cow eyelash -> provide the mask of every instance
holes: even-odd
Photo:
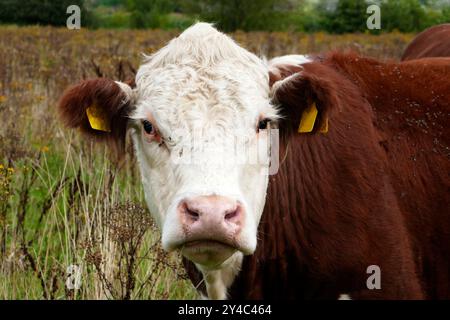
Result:
[[[259,130],[263,130],[267,129],[269,122],[270,124],[271,119],[267,118],[263,118],[265,119],[261,119],[258,123],[258,132]]]

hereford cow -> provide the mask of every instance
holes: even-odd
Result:
[[[121,151],[128,131],[136,151],[148,206],[162,232],[162,246],[168,251],[181,250],[191,280],[207,297],[215,299],[238,298],[370,299],[374,298],[393,299],[450,298],[450,277],[449,142],[450,60],[434,59],[399,64],[384,63],[350,54],[333,53],[317,59],[295,56],[280,57],[267,63],[240,47],[228,37],[207,24],[199,23],[188,29],[143,63],[133,85],[102,78],[84,81],[66,91],[58,106],[65,124],[112,143]],[[256,151],[259,161],[236,161],[234,155]],[[275,160],[279,146],[279,170],[270,171]],[[272,136],[279,132],[279,141]]]
[[[402,58],[403,61],[409,60],[418,59],[426,57],[450,57],[450,24],[444,24],[431,27],[422,32],[413,39],[404,52]]]

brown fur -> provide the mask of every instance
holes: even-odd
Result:
[[[450,134],[449,130],[450,110],[450,58],[429,58],[397,64],[381,64],[369,59],[363,59],[356,63],[353,58],[336,55],[334,59],[335,67],[340,69],[361,87],[377,115],[376,125],[383,135],[382,144],[388,157],[391,180],[412,239],[415,263],[427,298],[443,298],[450,299],[450,181]]]
[[[450,299],[450,261],[449,159],[450,61],[434,59],[400,64],[383,63],[349,54],[330,54],[324,61],[302,65],[303,69],[290,85],[282,88],[275,96],[281,102],[285,120],[280,123],[282,149],[280,157],[287,156],[278,173],[270,179],[267,200],[259,230],[257,250],[254,255],[245,257],[242,269],[229,291],[230,298],[263,299],[335,299],[344,292],[354,299]],[[307,106],[310,100],[316,100],[320,114],[329,116],[329,134],[300,134],[296,131],[302,110]],[[369,290],[366,286],[366,268],[373,264],[381,267],[381,290]],[[193,265],[184,261],[195,285],[201,278]]]
[[[450,57],[450,24],[442,24],[427,29],[414,38],[414,39],[408,46],[405,50],[401,60],[409,60],[418,59],[426,57]]]
[[[109,142],[118,155],[122,154],[125,146],[125,142],[127,123],[127,116],[131,110],[125,94],[117,84],[112,80],[105,78],[98,78],[83,81],[78,84],[67,89],[60,100],[58,106],[59,113],[65,125],[72,128],[78,128],[86,135],[97,139]],[[111,132],[105,132],[92,129],[87,118],[86,109],[92,105],[94,102],[102,109],[110,124],[111,128]],[[134,80],[129,80],[127,84],[134,87]]]

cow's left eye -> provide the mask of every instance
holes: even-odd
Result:
[[[258,124],[258,130],[263,130],[267,129],[267,127],[270,121],[270,119],[266,118],[261,120],[260,120]]]
[[[150,121],[146,120],[145,120],[141,123],[143,123],[143,127],[146,133],[149,134],[154,134],[155,132],[155,131],[154,127]]]

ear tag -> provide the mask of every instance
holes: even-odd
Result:
[[[313,102],[310,106],[303,111],[298,130],[299,133],[305,133],[312,132],[314,125],[318,112],[315,102]]]
[[[86,109],[86,113],[91,127],[92,129],[107,132],[111,132],[110,126],[107,120],[103,117],[103,113],[101,109],[95,104],[92,105]]]
[[[300,123],[298,130],[299,133],[305,133],[312,132],[317,117],[318,111],[315,102],[313,102],[308,108],[303,111]],[[328,118],[326,118],[323,122],[319,130],[319,132],[323,133],[327,133],[328,131]]]

